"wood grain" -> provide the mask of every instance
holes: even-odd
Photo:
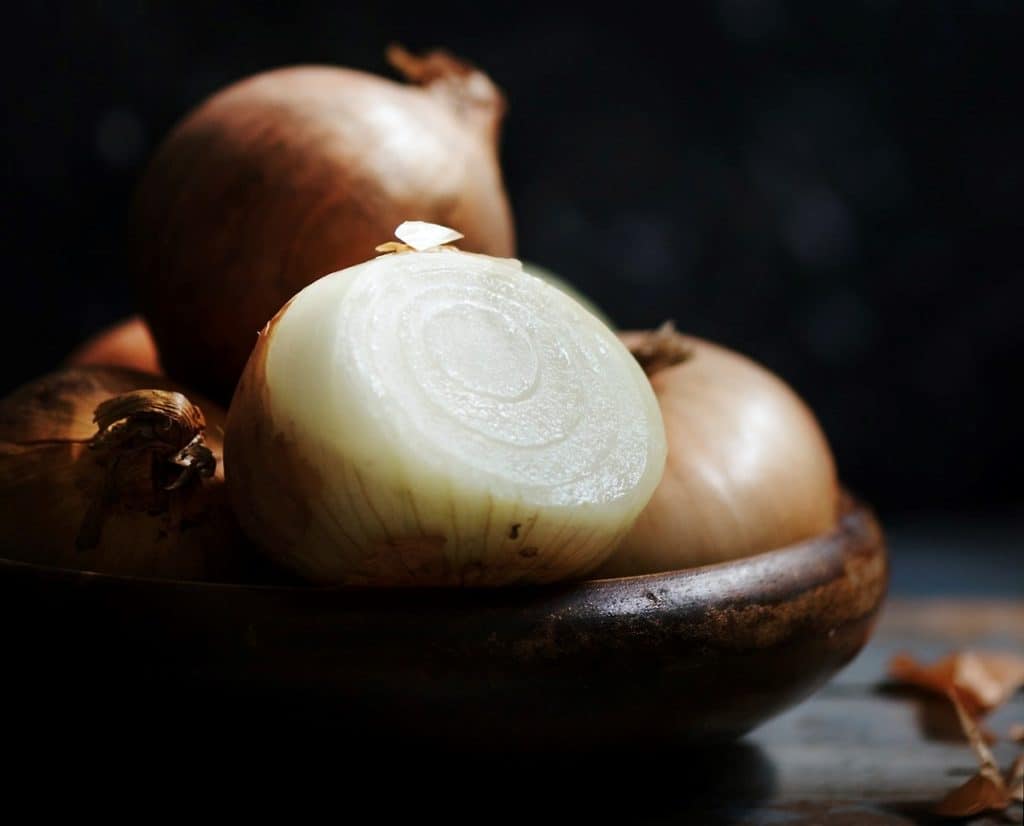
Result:
[[[884,611],[872,642],[851,666],[813,698],[764,725],[748,738],[773,768],[774,783],[766,801],[748,807],[739,823],[767,823],[774,814],[793,816],[784,823],[850,823],[909,824],[941,822],[930,815],[932,807],[948,792],[976,772],[977,764],[959,729],[948,701],[889,684],[885,667],[893,654],[906,650],[928,661],[957,649],[989,649],[1024,653],[1024,604],[1006,601],[959,601],[947,599],[892,600]],[[1001,738],[992,748],[1004,770],[1021,750],[1006,737],[1012,723],[1024,720],[1024,694],[1020,693],[986,720],[989,728]],[[1007,823],[997,816],[971,819],[971,825]],[[854,811],[865,820],[843,820]]]

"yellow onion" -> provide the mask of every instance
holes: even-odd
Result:
[[[270,555],[317,582],[364,584],[497,584],[552,581],[582,574],[598,564],[621,539],[648,500],[662,473],[665,449],[663,425],[649,382],[634,358],[607,327],[562,292],[524,273],[518,261],[458,251],[442,245],[458,236],[443,228],[402,226],[397,234],[412,246],[392,242],[379,248],[389,253],[319,280],[295,296],[264,329],[230,406],[226,445],[227,485],[244,530]]]
[[[210,403],[193,404],[170,380],[126,369],[88,366],[65,368],[27,384],[0,402],[0,556],[34,563],[110,573],[204,580],[236,579],[248,554],[228,504],[221,465],[223,413]]]
[[[68,365],[95,365],[121,367],[157,374],[161,372],[155,345],[145,321],[140,316],[131,316],[106,328],[85,341],[70,354],[67,360]]]
[[[655,332],[626,332],[621,337],[647,371],[661,408],[669,448],[665,472],[657,491],[621,545],[596,574],[600,576],[621,576],[672,570],[738,558],[790,544],[825,532],[836,524],[839,494],[835,465],[828,444],[812,412],[786,383],[748,358],[715,344],[678,333],[668,324]]]
[[[484,73],[441,51],[418,57],[393,47],[388,56],[413,84],[405,84],[355,70],[324,66],[295,66],[258,74],[219,91],[188,115],[164,142],[141,181],[135,219],[135,269],[144,315],[150,324],[165,371],[218,400],[228,400],[262,326],[287,300],[317,277],[360,262],[406,218],[453,224],[463,229],[465,249],[502,256],[514,253],[513,222],[499,167],[497,149],[500,123],[505,109],[504,97]]]

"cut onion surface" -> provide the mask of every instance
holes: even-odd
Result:
[[[404,249],[322,278],[295,296],[264,329],[230,407],[225,459],[231,497],[244,528],[269,554],[318,582],[369,584],[497,584],[552,581],[582,575],[600,563],[627,532],[660,481],[667,447],[658,403],[643,371],[613,331],[557,289],[523,272],[520,262],[439,247],[423,252]]]

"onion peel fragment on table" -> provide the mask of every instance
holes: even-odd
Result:
[[[1013,801],[1024,803],[1024,754],[1017,756],[1008,774],[1006,782],[1010,796]]]
[[[989,812],[1006,812],[1011,803],[1024,799],[1024,755],[1017,758],[1004,778],[1000,771],[994,756],[977,721],[966,706],[960,692],[955,687],[947,694],[955,709],[962,728],[979,762],[979,771],[963,784],[947,794],[933,811],[940,816],[961,818]]]
[[[1011,725],[1008,732],[1009,739],[1018,742],[1024,743],[1024,724],[1020,723],[1016,723]]]
[[[1001,812],[1006,810],[1011,801],[1002,777],[997,773],[982,769],[965,783],[948,793],[934,809],[934,813],[943,817],[962,818],[989,812]]]
[[[930,665],[923,665],[908,654],[897,654],[889,663],[889,675],[899,682],[946,695],[955,690],[969,714],[974,717],[986,714],[1006,702],[1024,683],[1024,657],[1007,653],[983,652],[957,652],[949,655]]]
[[[955,709],[960,726],[978,760],[980,770],[963,784],[947,794],[933,811],[940,816],[962,818],[989,812],[1003,812],[1010,816],[1009,806],[1016,802],[1024,801],[1024,755],[1019,756],[1004,778],[988,744],[996,739],[982,724],[979,718],[1006,702],[1024,683],[1024,658],[1014,654],[989,652],[956,652],[928,665],[923,665],[910,655],[898,654],[889,662],[889,674],[895,681],[928,690],[947,697]],[[1010,738],[1017,741],[1024,732],[1024,726],[1014,725],[1010,731]]]

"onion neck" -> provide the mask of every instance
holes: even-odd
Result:
[[[82,551],[99,545],[104,518],[110,507],[119,502],[153,513],[163,513],[170,509],[172,499],[176,494],[189,491],[216,472],[217,459],[204,441],[205,419],[200,409],[180,393],[160,390],[137,390],[113,397],[99,404],[93,412],[97,431],[88,444],[93,457],[104,469],[103,484],[83,518],[75,545]]]
[[[461,120],[496,146],[502,120],[507,107],[504,95],[487,75],[475,67],[443,50],[434,50],[421,55],[414,55],[398,44],[391,44],[386,51],[387,61],[410,82],[422,87],[440,100]]]
[[[656,329],[631,335],[627,347],[650,379],[665,369],[678,365],[692,358],[694,354],[693,349],[676,329],[673,321],[666,321]]]

